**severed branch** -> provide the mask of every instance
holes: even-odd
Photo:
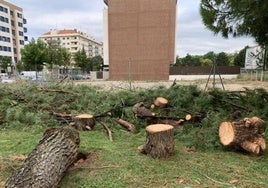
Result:
[[[103,127],[106,131],[109,137],[109,140],[112,141],[113,141],[112,134],[111,130],[108,128],[109,127],[105,125],[102,121],[98,121]]]
[[[113,118],[114,122],[115,121],[122,126],[128,130],[128,131],[133,132],[134,132],[136,128],[134,127],[136,126],[131,123],[120,118]]]
[[[59,93],[72,94],[76,94],[74,93],[69,91],[63,90],[54,89],[50,89],[42,87],[40,87],[39,90],[45,92],[55,92]]]

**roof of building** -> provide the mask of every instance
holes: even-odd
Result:
[[[40,38],[44,38],[52,36],[55,36],[76,35],[82,36],[91,40],[97,43],[101,44],[103,43],[98,41],[93,37],[91,36],[86,33],[79,31],[76,29],[67,29],[59,30],[51,29],[50,31],[43,34]]]
[[[66,29],[62,30],[51,30],[48,32],[42,35],[54,35],[52,34],[60,35],[63,34],[61,35],[72,34],[77,34],[75,33],[80,34],[82,33],[80,32],[79,32],[75,29]]]
[[[109,2],[109,0],[103,0],[106,5],[108,6]],[[176,0],[176,5],[177,3],[177,1],[179,0]]]

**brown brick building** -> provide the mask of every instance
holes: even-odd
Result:
[[[175,42],[176,20],[176,8],[177,0],[103,0],[108,6],[108,39],[110,80],[126,80],[130,79],[135,80],[169,80],[169,65],[174,63],[175,55]]]

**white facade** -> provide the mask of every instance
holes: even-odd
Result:
[[[26,40],[27,41],[28,40],[25,34],[27,32],[27,28],[24,27],[26,23],[26,19],[24,19],[23,14],[23,9],[5,1],[0,0],[0,59],[4,57],[6,57],[11,58],[12,62],[17,62],[22,59],[21,58],[21,53],[20,55],[21,50],[24,46]]]
[[[103,47],[102,43],[97,41],[97,40],[90,36],[85,33],[79,31],[75,29],[66,29],[62,30],[52,30],[46,33],[38,38],[46,42],[51,41],[57,41],[57,44],[62,47],[66,48],[68,50],[73,54],[84,48],[88,57],[93,57],[98,55],[103,56]]]
[[[108,43],[109,39],[108,34],[108,11],[109,10],[105,9],[103,11],[103,52],[104,56],[103,61],[104,59],[104,65],[108,66],[109,64],[109,48]]]

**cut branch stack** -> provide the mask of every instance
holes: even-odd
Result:
[[[220,141],[224,146],[228,146],[237,149],[242,149],[254,154],[259,154],[264,151],[266,150],[266,142],[263,136],[264,134],[264,121],[261,119],[257,117],[253,117],[251,118],[244,118],[243,120],[231,122],[227,121],[222,122],[219,127],[219,133]]]

